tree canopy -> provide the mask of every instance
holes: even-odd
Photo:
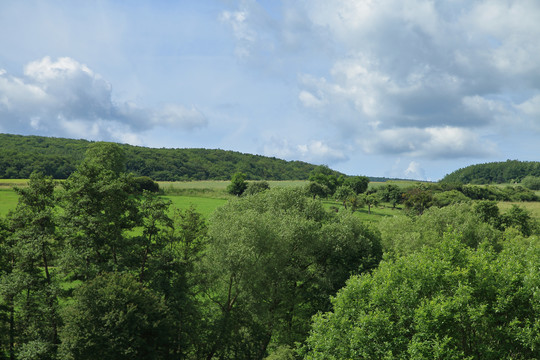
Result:
[[[146,176],[158,181],[211,180],[229,180],[234,173],[243,172],[248,180],[304,180],[316,166],[300,161],[287,161],[275,158],[216,149],[182,149],[150,148],[121,144],[117,144],[124,154],[126,161],[124,165],[127,171],[137,176]],[[90,141],[46,137],[0,134],[0,178],[23,179],[29,178],[32,172],[37,171],[57,179],[66,179],[72,174],[84,158],[87,150],[91,145]]]
[[[526,239],[519,237],[505,244],[504,249],[499,253],[489,246],[473,249],[466,246],[457,232],[447,232],[440,243],[407,256],[385,261],[372,273],[352,277],[332,301],[333,311],[314,316],[313,328],[304,350],[306,359],[528,359],[537,357],[540,346],[538,331],[540,327],[540,313],[538,288],[540,281],[537,265],[540,260],[540,243],[537,238]]]
[[[452,183],[473,184],[511,183],[520,182],[527,176],[540,176],[540,162],[534,161],[528,161],[508,160],[504,162],[496,162],[472,165],[455,171],[445,176],[440,182]]]

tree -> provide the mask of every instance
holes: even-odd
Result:
[[[176,244],[181,259],[185,262],[195,263],[200,259],[207,242],[207,234],[208,228],[205,220],[201,214],[197,212],[193,206],[190,207],[183,210],[175,209],[174,218],[174,231],[171,237]]]
[[[501,227],[504,229],[508,228],[513,227],[519,230],[523,235],[528,236],[532,235],[537,225],[527,210],[516,205],[512,205],[512,207],[501,216]]]
[[[433,205],[440,207],[442,207],[457,203],[471,202],[471,199],[466,196],[462,193],[456,190],[452,190],[448,191],[437,193],[433,196]]]
[[[540,177],[528,175],[529,176],[524,177],[522,181],[521,182],[522,185],[529,189],[534,190],[540,190]]]
[[[402,203],[403,199],[403,192],[399,186],[391,184],[387,184],[377,189],[377,193],[378,193],[382,202],[388,202],[392,205],[392,209],[395,209],[396,205]]]
[[[371,207],[373,206],[377,206],[380,201],[380,200],[377,194],[373,193],[374,194],[365,194],[361,196],[360,197],[360,203],[368,206],[368,214],[371,214]]]
[[[481,200],[475,202],[473,206],[473,210],[477,213],[484,222],[492,224],[496,227],[500,227],[500,213],[499,208],[496,201],[485,200]]]
[[[245,191],[242,195],[253,195],[257,193],[265,191],[270,189],[270,184],[266,181],[255,181],[257,182],[252,182],[248,183],[248,184]]]
[[[364,176],[354,176],[350,177],[347,177],[344,181],[343,185],[350,187],[355,193],[357,195],[363,193],[367,191],[369,182],[369,178]]]
[[[414,214],[420,215],[428,208],[432,205],[433,198],[432,193],[429,189],[424,189],[418,186],[416,186],[406,190],[403,196],[404,200],[404,204],[406,208]]]
[[[242,195],[246,189],[248,185],[249,184],[245,181],[246,177],[247,176],[243,173],[238,172],[233,175],[231,179],[231,183],[228,185],[227,190],[228,193],[233,195],[238,196]]]
[[[320,165],[311,172],[309,177],[309,181],[316,183],[328,189],[328,196],[332,196],[336,190],[338,186],[342,185],[343,181],[344,181],[343,177],[338,177],[337,173],[325,165]]]
[[[348,199],[356,195],[354,191],[351,187],[344,185],[342,185],[335,190],[334,197],[335,199],[341,201],[346,210],[347,209]]]
[[[441,208],[433,207],[426,210],[423,214],[416,217],[399,216],[395,217],[384,217],[378,224],[378,229],[381,233],[384,250],[388,254],[392,253],[398,256],[410,254],[418,251],[423,247],[432,247],[439,243],[445,232],[451,229],[463,235],[459,238],[469,247],[476,248],[482,243],[489,244],[495,249],[500,249],[500,242],[502,235],[497,226],[486,220],[476,208],[467,203],[460,203]]]
[[[139,176],[141,177],[136,177],[131,180],[133,180],[134,192],[142,194],[144,190],[156,193],[158,193],[160,189],[159,188],[159,184],[150,178],[146,176]]]
[[[306,189],[307,193],[311,195],[314,201],[317,197],[322,198],[326,198],[330,192],[329,188],[325,185],[320,184],[315,182],[310,182],[306,187]]]
[[[167,229],[171,229],[173,225],[172,219],[166,214],[172,201],[162,199],[153,193],[148,191],[144,191],[139,201],[139,214],[142,224],[142,236],[134,237],[131,241],[135,247],[135,251],[139,256],[140,269],[139,274],[139,281],[143,282],[146,268],[147,269],[150,258],[154,256],[158,256],[162,249],[166,246],[167,240]]]
[[[14,315],[15,311],[13,301],[13,291],[9,290],[7,292],[4,284],[6,277],[10,275],[13,269],[14,265],[13,240],[10,235],[12,231],[10,230],[6,220],[0,217],[0,354],[4,355],[9,354],[11,360],[15,358],[15,326]]]
[[[339,289],[351,273],[357,273],[374,266],[380,257],[380,249],[378,237],[366,228],[351,214],[339,216],[327,213],[320,202],[307,198],[300,189],[273,189],[262,193],[232,201],[216,211],[210,223],[209,232],[210,237],[201,271],[205,276],[205,293],[210,306],[207,311],[215,316],[206,357],[260,359],[265,356],[269,345],[278,346],[292,346],[306,337],[308,319],[318,311],[327,308],[329,296]]]
[[[333,300],[333,312],[315,315],[311,334],[303,351],[305,359],[379,359],[402,358],[427,359],[524,359],[536,357],[540,343],[538,332],[540,309],[537,305],[540,276],[536,270],[540,257],[540,244],[537,238],[524,239],[518,238],[505,244],[505,249],[499,254],[489,246],[472,249],[466,246],[457,233],[447,233],[442,241],[434,248],[426,247],[419,252],[392,260],[385,260],[372,273],[352,277]]]
[[[131,177],[123,172],[125,157],[119,146],[111,143],[95,143],[89,147],[85,158],[77,169],[63,184],[62,204],[63,210],[63,228],[65,241],[61,264],[65,271],[77,276],[88,278],[95,276],[98,272],[120,269],[122,253],[126,250],[124,232],[135,227],[138,218],[136,198],[132,194],[133,190]]]
[[[20,197],[16,210],[10,213],[8,217],[11,238],[8,251],[11,257],[11,267],[10,272],[3,276],[0,288],[2,297],[8,298],[10,310],[10,348],[21,357],[32,358],[53,358],[58,344],[57,332],[59,327],[58,304],[56,295],[58,288],[51,271],[51,264],[55,255],[53,248],[57,240],[56,235],[56,217],[55,212],[56,200],[54,194],[55,182],[50,178],[37,173],[32,173],[27,188],[14,188]]]
[[[85,283],[75,291],[74,301],[67,306],[64,312],[64,319],[65,325],[61,332],[62,343],[60,350],[63,359],[166,359],[167,344],[171,336],[167,322],[167,310],[160,296],[143,286],[131,274],[105,273]]]

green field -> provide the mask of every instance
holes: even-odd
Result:
[[[14,209],[16,206],[18,199],[16,192],[9,188],[0,188],[0,216],[5,216],[8,212],[10,210]]]
[[[498,205],[501,212],[505,212],[506,211],[512,207],[512,205],[516,205],[520,207],[524,208],[529,211],[534,218],[539,219],[540,219],[540,202],[499,202]]]
[[[19,187],[24,186],[28,183],[28,179],[0,179],[0,189],[10,189],[15,186]]]
[[[223,205],[233,197],[225,191],[230,181],[191,181],[187,182],[159,182],[160,187],[165,193],[164,198],[171,200],[173,208],[184,209],[193,205],[199,213],[208,218],[216,208]],[[16,186],[25,186],[28,180],[20,179],[0,179],[0,216],[5,216],[9,210],[15,209],[18,197],[12,188]],[[379,205],[371,209],[370,215],[366,207],[358,209],[355,213],[361,218],[368,221],[377,221],[384,217],[399,215],[403,212],[398,208],[392,210],[389,205],[385,206]],[[503,213],[514,204],[524,208],[531,212],[534,218],[540,219],[540,202],[500,202],[499,207]],[[301,181],[268,181],[271,188],[278,187],[300,187],[305,185],[309,182],[300,180]],[[342,204],[333,200],[324,200],[323,204],[328,209],[336,209],[344,211]],[[389,181],[389,183],[404,187],[415,184],[415,181]],[[386,183],[371,182],[368,187],[377,187]]]
[[[193,205],[197,212],[201,213],[205,218],[209,218],[216,208],[220,206],[225,204],[228,200],[222,199],[201,197],[183,196],[165,196],[163,197],[171,201],[173,207],[179,209],[186,209]]]

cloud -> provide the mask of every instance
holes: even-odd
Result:
[[[255,43],[257,39],[256,31],[252,30],[247,20],[249,15],[248,8],[237,11],[225,11],[221,13],[220,20],[231,25],[235,36],[238,42],[235,53],[238,56],[242,58],[250,56],[251,48]]]
[[[323,141],[317,140],[313,140],[305,144],[290,144],[288,140],[282,139],[272,139],[264,145],[264,153],[268,156],[275,156],[281,158],[299,160],[320,164],[338,163],[347,160],[348,158],[345,151],[336,147],[331,146]]]
[[[492,156],[496,154],[496,148],[494,144],[486,140],[482,140],[473,132],[465,129],[454,127],[431,127],[427,128],[410,128],[388,129],[379,131],[375,133],[373,139],[362,139],[361,143],[366,153],[379,154],[406,155],[419,158],[433,159],[446,158],[481,157]]]
[[[408,166],[407,168],[404,172],[404,176],[407,178],[415,179],[420,180],[424,180],[425,178],[425,172],[424,170],[419,163],[415,161],[411,161]]]
[[[517,2],[508,0],[436,2],[424,0],[385,0],[381,1],[359,0],[313,0],[306,9],[306,16],[314,26],[326,28],[337,47],[345,50],[337,54],[327,76],[317,76],[307,73],[300,75],[298,97],[300,103],[310,114],[317,113],[321,120],[343,130],[343,139],[352,138],[369,153],[401,154],[422,158],[459,158],[467,156],[489,157],[496,153],[496,145],[487,140],[487,131],[503,133],[538,110],[537,94],[540,87],[540,65],[536,60],[540,55],[540,43],[534,41],[540,34],[540,3],[529,1]]]
[[[58,58],[55,62],[48,57],[42,59],[31,62],[24,67],[24,77],[12,76],[4,70],[0,72],[0,129],[7,132],[26,133],[36,133],[57,136],[79,137],[90,139],[115,140],[139,143],[139,134],[158,126],[166,126],[187,131],[207,125],[207,121],[203,114],[194,107],[188,108],[174,104],[168,104],[159,109],[142,108],[131,102],[115,102],[112,97],[112,85],[87,66],[69,57]]]
[[[311,3],[300,1],[269,2],[265,4],[254,0],[233,1],[236,5],[235,9],[222,11],[219,16],[219,20],[231,30],[236,42],[235,54],[243,63],[250,64],[257,71],[262,70],[281,77],[295,77],[300,70],[311,67],[318,68],[334,50],[334,42],[329,38],[329,34],[326,28],[315,24],[306,16],[307,9],[311,8]]]

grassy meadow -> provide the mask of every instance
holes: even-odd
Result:
[[[233,197],[227,193],[226,189],[230,182],[226,181],[189,181],[185,182],[158,182],[164,193],[164,197],[172,202],[172,208],[185,209],[193,205],[197,211],[207,218],[212,214],[215,209],[224,204]],[[12,187],[24,187],[29,180],[23,179],[0,179],[0,216],[5,216],[9,210],[15,209],[18,198]],[[389,204],[381,204],[371,208],[371,214],[366,207],[360,208],[356,211],[356,215],[367,221],[377,221],[384,217],[399,215],[402,211],[400,206],[393,210]],[[502,213],[515,204],[530,211],[533,217],[540,219],[540,202],[498,202]],[[301,187],[306,185],[308,181],[299,180],[297,181],[268,181],[271,188],[278,187]],[[370,182],[369,188],[373,188],[388,184],[393,184],[402,187],[414,185],[416,181],[389,181],[385,183],[379,182]],[[322,202],[327,209],[343,209],[341,202],[329,199]]]

